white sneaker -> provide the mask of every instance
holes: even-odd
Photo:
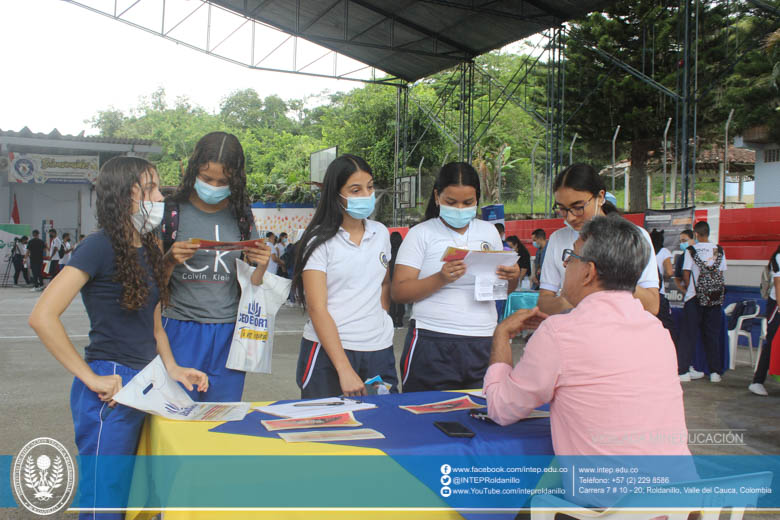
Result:
[[[702,372],[696,370],[692,367],[690,367],[689,370],[688,374],[690,375],[691,380],[694,380],[703,378],[705,374]]]
[[[680,374],[679,376],[680,382],[690,382],[691,380],[691,378],[690,373],[686,373],[684,374]]]
[[[759,383],[753,383],[748,386],[749,391],[757,395],[764,396],[768,396],[768,393],[763,384]]]
[[[711,373],[710,376],[710,382],[715,383],[721,382],[721,376],[717,373]]]

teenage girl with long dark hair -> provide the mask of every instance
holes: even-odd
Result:
[[[388,268],[391,251],[389,233],[385,225],[367,218],[373,213],[375,203],[374,180],[370,166],[361,157],[345,154],[335,159],[327,168],[323,184],[321,200],[297,247],[293,285],[296,296],[308,311],[310,320],[305,324],[298,361],[296,377],[303,398],[362,395],[366,393],[364,381],[378,375],[396,391],[397,380],[393,347],[393,324],[388,312],[390,304],[390,281]]]
[[[469,163],[453,162],[442,167],[434,185],[423,222],[411,228],[399,249],[392,286],[393,300],[399,303],[412,303],[412,317],[401,361],[401,372],[403,391],[443,390],[481,387],[489,359],[492,337],[497,321],[495,301],[476,301],[475,296],[475,277],[467,274],[463,261],[440,261],[447,247],[487,251],[503,251],[503,244],[496,228],[488,222],[476,219],[480,195],[480,181],[476,171]],[[498,277],[509,281],[509,292],[513,291],[518,284],[519,268],[516,263],[510,266],[500,266],[497,272]]]
[[[548,242],[540,279],[539,309],[549,315],[568,311],[573,307],[560,293],[564,278],[565,269],[563,263],[562,256],[564,249],[572,249],[582,227],[595,216],[617,214],[617,209],[613,204],[605,200],[606,190],[602,179],[591,166],[579,163],[571,165],[559,173],[553,183],[554,201],[553,209],[558,216],[564,219],[565,227],[554,232]],[[658,273],[655,256],[649,253],[645,268],[637,284],[634,294],[642,303],[645,309],[655,316],[658,312],[659,304],[658,288],[659,284]],[[651,247],[652,243],[647,231],[640,227],[641,232]]]
[[[168,294],[159,242],[153,230],[159,225],[163,212],[158,175],[153,165],[141,158],[117,157],[104,163],[96,183],[98,230],[84,239],[73,252],[70,261],[44,292],[31,313],[29,322],[51,354],[75,376],[70,397],[76,444],[80,455],[96,467],[80,467],[80,506],[94,506],[109,493],[112,507],[120,507],[129,485],[128,468],[106,473],[112,464],[102,464],[99,479],[94,479],[99,456],[135,455],[145,413],[116,403],[111,399],[135,374],[159,354],[169,374],[190,389],[207,390],[207,376],[200,371],[179,366],[172,354],[161,320],[161,306]],[[60,317],[80,291],[90,322],[89,343],[82,358],[69,338]],[[125,515],[115,514],[107,517],[119,518]],[[93,517],[85,512],[81,518]]]
[[[199,250],[197,245],[189,243],[190,237],[221,241],[233,241],[259,239],[246,190],[245,159],[241,144],[234,135],[223,132],[211,132],[199,140],[189,160],[185,174],[177,190],[166,204],[166,216],[162,228],[165,245],[166,276],[170,279],[170,302],[163,312],[165,329],[176,357],[208,374],[211,384],[208,392],[189,392],[195,401],[241,401],[246,372],[225,368],[233,336],[240,294],[236,271],[236,259],[242,255],[241,251]],[[256,265],[250,281],[255,285],[260,285],[270,258],[270,248],[259,241],[243,251],[244,259]]]

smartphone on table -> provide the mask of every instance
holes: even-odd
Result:
[[[433,424],[448,436],[453,437],[470,438],[475,436],[475,433],[459,422],[437,421],[433,423]]]

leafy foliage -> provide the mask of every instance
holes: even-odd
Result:
[[[216,113],[211,113],[181,97],[169,103],[164,90],[158,88],[127,113],[111,108],[100,111],[89,121],[104,137],[150,139],[161,145],[162,153],[153,158],[166,185],[176,185],[198,138],[219,129],[238,135],[246,153],[249,194],[255,200],[285,202],[313,200],[308,171],[310,153],[336,145],[340,152],[363,156],[372,166],[377,186],[385,196],[393,189],[397,91],[391,87],[369,84],[345,93],[324,92],[302,99],[287,100],[275,95],[262,98],[251,88],[227,94]],[[593,46],[608,52],[673,91],[680,92],[681,29],[680,3],[655,0],[616,0],[604,13],[595,13],[570,25],[566,52],[565,139],[578,132],[575,161],[592,162],[598,169],[608,163],[612,133],[621,124],[619,156],[631,156],[631,211],[645,208],[644,186],[646,161],[659,149],[664,126],[677,107],[672,99],[595,54]],[[698,78],[698,135],[705,137],[720,135],[729,109],[736,108],[732,130],[739,132],[751,126],[766,124],[775,141],[780,141],[780,34],[752,3],[703,0],[699,3]],[[474,84],[475,130],[474,162],[483,177],[484,203],[502,201],[506,206],[527,212],[533,192],[537,211],[541,210],[544,191],[540,165],[544,158],[543,146],[538,147],[534,172],[529,161],[534,144],[544,144],[544,128],[537,121],[547,110],[545,97],[548,66],[543,59],[530,68],[526,55],[534,52],[525,46],[518,53],[492,52],[476,58],[476,66],[505,85],[524,80],[511,101],[496,114],[496,87],[482,73]],[[419,174],[423,184],[417,199],[427,201],[439,166],[457,158],[457,149],[438,124],[433,124],[421,106],[431,107],[441,102],[445,110],[456,111],[460,102],[457,95],[445,97],[459,79],[449,69],[411,86],[406,132],[410,143],[406,168],[397,170],[400,176]],[[379,219],[387,219],[393,209],[381,198]],[[420,216],[422,207],[404,213]]]

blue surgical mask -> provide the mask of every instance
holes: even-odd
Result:
[[[465,228],[476,215],[477,206],[475,206],[464,208],[457,208],[440,204],[440,216],[447,224],[456,229]]]
[[[370,196],[366,197],[347,197],[341,196],[347,200],[347,205],[345,209],[346,211],[352,218],[360,220],[368,218],[373,213],[375,206],[375,193],[372,192]]]
[[[222,201],[230,195],[230,190],[229,186],[218,187],[214,187],[202,181],[198,178],[196,178],[194,186],[196,192],[199,198],[206,204],[215,205]]]
[[[682,251],[686,250],[689,244],[686,242],[681,242],[679,246]]]
[[[537,242],[535,241],[532,242],[534,248],[539,249],[539,246]]]

